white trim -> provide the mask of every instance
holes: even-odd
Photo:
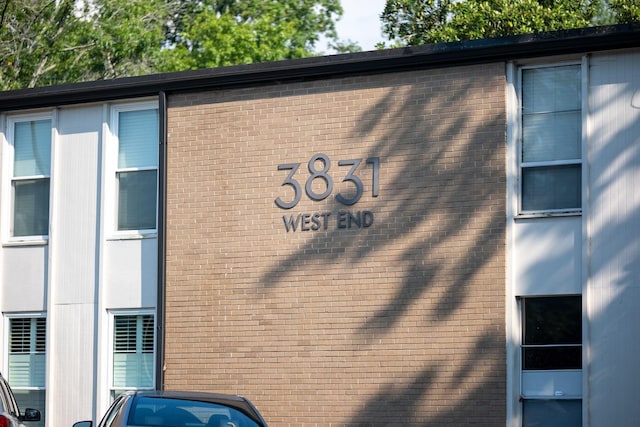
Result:
[[[96,321],[95,329],[97,334],[96,341],[95,369],[97,376],[94,385],[95,404],[93,408],[93,419],[99,421],[109,406],[109,357],[109,314],[105,303],[108,289],[102,284],[106,283],[107,272],[105,266],[105,256],[104,245],[101,241],[99,257],[97,262],[98,290]],[[99,149],[100,157],[100,199],[101,207],[100,212],[99,225],[101,240],[108,236],[111,217],[106,209],[109,205],[108,187],[111,180],[107,178],[106,173],[109,169],[107,146],[110,140],[109,119],[110,105],[104,102],[102,109]]]
[[[591,122],[589,104],[590,78],[590,56],[586,55],[582,57],[582,157],[583,161],[582,172],[582,206],[583,210],[582,231],[582,275],[581,279],[582,287],[582,352],[582,411],[583,427],[590,426],[589,407],[590,397],[589,378],[590,356],[589,321],[589,309],[591,281],[590,263],[591,257],[590,249],[591,223],[591,216],[589,208],[590,189],[589,180],[590,150]]]
[[[150,238],[157,237],[157,231],[158,197],[156,197],[156,226],[154,229],[132,230],[117,230],[118,212],[116,174],[120,171],[117,166],[118,162],[118,120],[120,112],[155,109],[159,109],[159,103],[155,101],[141,101],[113,104],[109,105],[108,118],[107,126],[104,127],[104,156],[105,160],[104,164],[104,168],[105,214],[105,228],[107,240],[121,240]],[[156,163],[156,167],[147,169],[158,171],[158,163]],[[143,170],[143,168],[136,169],[130,168],[126,170]],[[158,184],[156,181],[156,191],[158,191]]]
[[[583,260],[587,259],[588,251],[587,206],[588,196],[588,138],[589,134],[588,97],[588,61],[584,56],[581,63],[576,60],[525,65],[512,62],[507,63],[506,74],[506,138],[507,142],[506,155],[507,191],[506,212],[507,216],[506,235],[506,248],[507,258],[505,287],[506,308],[505,319],[506,323],[507,401],[507,414],[506,425],[510,427],[520,427],[523,421],[522,406],[520,402],[522,383],[522,372],[521,339],[522,321],[521,299],[516,294],[515,272],[514,268],[517,257],[515,243],[515,226],[519,219],[556,217],[565,216],[581,216],[583,220]],[[555,67],[564,65],[581,65],[582,127],[582,152],[580,162],[582,169],[582,205],[580,209],[565,209],[542,211],[521,211],[522,126],[521,122],[522,100],[522,69]],[[583,261],[583,289],[582,293],[583,311],[582,325],[583,329],[582,343],[583,355],[582,378],[582,404],[584,425],[588,427],[588,359],[589,345],[586,313],[588,301],[586,290],[588,277],[588,265]]]
[[[521,413],[519,401],[520,379],[518,365],[518,348],[519,341],[517,316],[518,312],[514,291],[515,287],[514,278],[514,240],[514,224],[513,219],[518,211],[518,192],[519,173],[517,157],[519,128],[518,117],[517,74],[517,66],[512,62],[508,62],[506,70],[506,160],[507,185],[506,190],[506,212],[507,216],[506,229],[506,241],[505,248],[507,256],[506,263],[505,291],[506,355],[506,425],[512,427],[521,426]]]

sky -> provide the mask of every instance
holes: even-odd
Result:
[[[381,22],[379,17],[383,10],[386,2],[385,0],[341,0],[341,4],[343,8],[344,12],[341,18],[336,23],[336,28],[338,33],[339,39],[345,41],[350,40],[356,43],[361,47],[363,51],[374,50],[376,43],[384,40],[381,31]],[[334,53],[326,45],[326,41],[321,40],[317,47],[328,54]]]

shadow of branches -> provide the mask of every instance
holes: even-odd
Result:
[[[182,318],[167,334],[167,383],[172,386],[237,392],[250,396],[271,424],[341,426],[504,425],[506,416],[505,245],[506,210],[505,71],[502,63],[275,84],[267,87],[220,90],[172,99],[174,135],[168,150],[185,150],[169,172],[172,201],[167,217],[175,221],[169,234],[168,281],[168,315]],[[570,235],[565,227],[549,228],[551,250],[540,244],[540,229],[520,230],[520,274],[551,287],[571,279],[576,287],[594,285],[589,296],[590,406],[599,408],[598,415],[628,417],[629,400],[602,390],[633,389],[630,355],[637,354],[638,294],[638,197],[634,192],[639,161],[637,75],[622,75],[615,83],[610,68],[599,74],[591,69],[591,91],[602,77],[601,100],[592,99],[589,172],[589,283],[584,284],[583,217],[561,218],[575,223]],[[362,197],[353,207],[342,206],[333,195],[354,190],[351,183],[338,181],[347,172],[337,166],[332,196],[311,202],[303,196],[296,208],[281,210],[273,202],[279,196],[291,201],[279,164],[299,162],[298,182],[306,181],[305,161],[322,152],[331,160],[379,158],[380,178],[378,198],[370,192],[371,170],[364,166],[356,172],[366,183]],[[332,225],[313,231],[285,231],[283,216],[324,213]],[[334,221],[340,211],[368,211],[376,216],[370,227],[338,228]],[[191,123],[191,114],[204,123],[199,131],[177,122]],[[605,57],[602,67],[616,65]],[[619,67],[633,74],[634,67]],[[198,332],[186,328],[198,324]]]
[[[366,146],[366,157],[380,158],[381,196],[364,201],[364,207],[375,213],[375,222],[370,228],[357,230],[331,229],[316,233],[285,258],[276,260],[259,281],[265,296],[289,281],[307,280],[310,263],[318,269],[315,280],[337,284],[356,305],[357,298],[375,298],[369,307],[355,309],[348,317],[356,317],[349,337],[339,339],[350,353],[343,365],[358,364],[362,357],[375,362],[380,340],[393,343],[393,334],[409,326],[418,339],[405,343],[407,354],[421,354],[424,360],[412,363],[413,379],[395,378],[393,374],[374,386],[363,407],[351,415],[344,425],[430,425],[474,423],[492,425],[504,420],[505,378],[504,369],[504,233],[505,223],[504,116],[503,83],[500,67],[482,66],[452,73],[437,70],[399,78],[377,100],[362,111],[344,144],[354,151]],[[350,288],[348,278],[367,270],[376,276],[369,287]],[[346,208],[329,198],[323,209],[334,213]],[[346,312],[327,306],[326,316],[344,316]],[[326,334],[321,325],[313,330],[321,341]],[[336,423],[335,415],[326,414],[321,423]],[[381,354],[380,365],[398,363]],[[387,281],[392,292],[375,291]],[[451,365],[447,361],[447,356],[456,360]],[[368,89],[381,89],[372,84]],[[373,79],[379,85],[383,79]]]

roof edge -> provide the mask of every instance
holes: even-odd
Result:
[[[148,96],[154,96],[161,92],[171,93],[236,86],[264,84],[294,80],[327,78],[360,74],[374,74],[415,69],[433,68],[512,60],[527,58],[606,50],[614,50],[640,46],[640,23],[633,23],[503,37],[436,44],[289,60],[140,76],[109,80],[103,80],[0,92],[0,111],[5,111]]]

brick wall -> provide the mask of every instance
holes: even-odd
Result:
[[[272,426],[457,425],[505,425],[505,137],[504,64],[485,65],[182,94],[169,99],[165,388],[239,393],[251,399]],[[304,191],[307,180],[316,196],[326,190],[324,178],[312,178],[307,163],[320,152],[330,160],[331,195],[322,200],[311,200]],[[279,209],[274,200],[293,201],[293,186],[283,185],[290,171],[277,165],[301,163],[293,178],[301,184],[301,200],[291,209]],[[352,166],[339,166],[339,160],[363,159],[354,173],[362,182],[362,196],[350,207],[337,202],[336,195],[355,200],[355,181],[343,181]],[[372,157],[379,159],[377,198],[374,194]],[[311,165],[322,176],[323,161]]]

